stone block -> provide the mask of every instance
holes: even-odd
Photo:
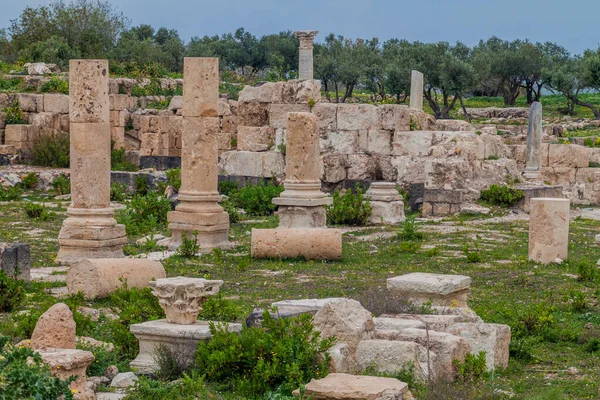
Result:
[[[368,131],[367,146],[367,151],[370,153],[376,153],[382,155],[392,155],[392,131],[384,130],[372,129]]]
[[[238,98],[238,102],[248,102],[271,103],[282,103],[283,82],[268,82],[258,87],[246,86],[240,91]]]
[[[0,155],[12,155],[17,154],[17,148],[13,145],[0,145]],[[0,130],[0,136],[2,136],[2,130]]]
[[[424,273],[412,273],[387,279],[387,285],[388,291],[417,305],[424,304],[430,302],[433,306],[452,307],[467,307],[467,302],[468,294],[470,290],[471,278],[466,276],[456,275],[448,275]]]
[[[337,130],[337,111],[338,105],[334,103],[322,102],[317,104],[313,107],[312,112],[317,116],[319,131],[333,131]]]
[[[111,132],[111,141],[114,142],[113,147],[113,149],[117,149],[124,148],[125,146],[125,132],[124,127],[120,126],[114,126],[110,128]]]
[[[44,109],[44,104],[43,100],[45,95],[30,93],[18,93],[16,96],[20,107],[22,111],[35,113],[38,112],[42,112]]]
[[[462,192],[457,190],[433,189],[424,189],[423,196],[423,200],[426,202],[437,203],[441,203],[459,204],[463,203]]]
[[[69,63],[69,114],[71,122],[78,123],[109,123],[109,107],[110,103],[108,91],[109,91],[109,71],[108,60],[75,60],[71,59]]]
[[[62,114],[69,114],[69,96],[65,94],[55,93],[47,93],[43,95],[44,111],[47,112]]]
[[[140,289],[148,287],[150,281],[154,279],[166,278],[165,270],[160,262],[147,259],[105,259],[97,258],[95,259],[85,259],[71,266],[67,274],[67,288],[71,294],[82,292],[87,299],[103,298],[108,296],[123,285],[124,279],[130,288],[135,287]]]
[[[445,331],[450,334],[464,338],[468,343],[470,347],[470,352],[475,355],[482,351],[486,352],[486,366],[488,370],[492,370],[496,368],[507,368],[509,359],[509,346],[511,338],[511,332],[510,327],[506,325],[482,323],[456,323],[449,326]]]
[[[363,154],[351,154],[347,156],[347,179],[358,180],[367,180],[371,181],[376,179],[376,166],[375,162],[371,156]]]
[[[262,152],[238,151],[229,151],[221,154],[219,165],[219,170],[221,175],[232,176],[242,176],[263,178],[280,177],[284,175],[284,160],[283,155],[279,152],[272,151]]]
[[[407,384],[396,379],[390,378],[366,376],[354,375],[350,375],[342,373],[331,373],[322,379],[312,379],[305,387],[305,396],[314,400],[381,400],[386,399],[403,400],[412,398]],[[299,398],[299,390],[295,390],[293,394]]]
[[[429,377],[428,358],[432,367],[432,378],[436,377],[436,372],[433,366],[437,365],[437,356],[433,351],[429,351],[423,346],[415,342],[388,340],[362,340],[358,345],[355,355],[357,370],[363,371],[369,368],[379,373],[393,374],[412,366],[414,367],[413,373],[415,379],[426,379]]]
[[[119,111],[131,108],[131,96],[124,94],[110,94],[109,97],[109,106],[110,110],[115,111]]]
[[[282,88],[282,94],[281,103],[294,104],[307,103],[312,100],[316,103],[319,103],[321,99],[321,85],[319,80],[292,80],[290,81],[278,82]],[[277,103],[275,100],[273,103]]]
[[[95,398],[95,393],[86,387],[86,370],[88,366],[94,362],[95,358],[93,352],[73,349],[55,349],[46,349],[38,352],[43,362],[47,364],[52,374],[62,380],[66,380],[72,377],[76,377],[68,386],[75,394],[74,399],[91,399]]]
[[[396,156],[420,156],[418,157],[428,156],[432,146],[433,132],[425,131],[411,131],[409,132],[395,131],[392,144],[392,154]]]
[[[262,126],[258,127],[254,126],[240,126],[238,127],[237,138],[237,149],[241,151],[246,151],[261,152],[269,150],[270,148],[274,146],[275,138],[275,131],[272,127],[266,126]]]
[[[268,104],[268,122],[269,126],[276,129],[281,128],[286,128],[287,124],[287,114],[291,112],[310,112],[309,104]]]
[[[410,111],[408,107],[404,105],[382,105],[378,107],[378,113],[379,123],[384,130],[397,131],[410,131]]]
[[[378,128],[378,116],[377,107],[369,104],[349,104],[339,103],[337,111],[337,128],[340,130],[356,130]]]
[[[76,345],[76,324],[73,317],[73,314],[68,306],[63,303],[56,303],[39,317],[32,334],[30,345],[32,349],[58,348],[63,349],[75,349]]]
[[[330,131],[321,135],[320,140],[320,147],[323,153],[352,154],[357,152],[358,148],[358,131]]]
[[[233,115],[229,116],[225,116],[221,118],[220,119],[220,129],[222,132],[237,133],[237,128],[238,124],[237,120],[237,116]]]
[[[0,243],[0,270],[6,273],[7,276],[18,279],[22,279],[26,282],[30,282],[30,245],[26,243]]]
[[[238,122],[240,126],[261,127],[269,125],[269,109],[270,105],[268,103],[248,102],[238,102]]]
[[[386,201],[371,201],[370,204],[372,211],[369,221],[370,224],[397,224],[402,222],[405,220],[404,209],[404,203],[401,201],[384,202]]]
[[[33,142],[38,139],[39,133],[39,128],[36,126],[25,124],[10,124],[6,125],[5,132],[5,144],[10,145],[17,145],[17,147],[19,143],[29,142]]]
[[[347,157],[345,155],[337,154],[330,154],[322,157],[323,173],[321,179],[323,182],[332,183],[337,183],[345,180],[347,176],[346,171],[346,161]]]
[[[362,342],[373,338],[375,327],[371,313],[363,307],[358,301],[350,299],[338,299],[338,300],[327,302],[315,315],[313,319],[313,324],[316,330],[321,333],[321,337],[326,338],[334,337],[339,341],[346,343],[349,347],[352,354]]]
[[[337,229],[297,228],[280,228],[276,229],[252,229],[251,248],[251,254],[253,258],[288,258],[305,257],[306,259],[329,260],[334,260],[341,259],[342,253],[342,244],[341,231]]]
[[[184,57],[184,63],[183,102],[182,115],[188,117],[218,117],[219,81],[219,62],[218,58],[197,57]]]
[[[323,299],[311,299],[289,300],[285,300],[272,303],[270,307],[277,308],[278,313],[282,313],[289,314],[289,313],[304,314],[306,313],[314,315],[326,305],[333,302],[344,300],[344,298],[327,298]]]
[[[533,198],[530,202],[529,245],[529,260],[536,261],[545,264],[551,263],[556,259],[566,260],[568,256],[569,230],[569,223],[570,199],[544,198]]]
[[[587,168],[589,164],[589,149],[585,147],[577,145],[550,144],[548,154],[548,166],[557,167]]]

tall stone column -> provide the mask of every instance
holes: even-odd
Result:
[[[194,232],[198,232],[197,242],[203,250],[218,247],[228,247],[229,216],[218,203],[219,199],[218,186],[218,153],[217,138],[219,126],[218,115],[219,80],[218,58],[188,58],[184,58],[184,74],[183,101],[181,189],[179,193],[180,202],[174,211],[168,213],[168,228],[173,232],[169,248],[173,250],[178,248],[184,235],[191,237]]]
[[[542,165],[542,156],[541,152],[542,142],[542,105],[538,102],[534,102],[531,106],[529,116],[529,121],[527,137],[526,158],[526,167],[523,176],[528,179],[537,179],[540,170]]]
[[[305,30],[303,31],[294,31],[300,42],[299,47],[299,80],[313,80],[313,56],[314,38],[318,33],[318,31]]]
[[[110,207],[110,163],[111,143],[109,109],[109,73],[108,60],[70,60],[69,67],[70,156],[71,204],[59,235],[59,249],[57,261],[64,264],[70,264],[85,258],[109,258],[124,257],[122,247],[127,241],[124,225],[118,225],[113,217],[113,211]]]
[[[410,103],[410,108],[423,111],[423,100],[424,80],[424,76],[420,71],[413,70],[411,73],[411,80]]]
[[[318,228],[326,226],[326,214],[324,205],[332,203],[332,199],[321,191],[320,170],[320,155],[317,117],[310,112],[287,113],[286,173],[286,178],[284,182],[284,190],[278,198],[273,199],[273,203],[280,206],[278,212],[280,220],[279,227],[286,228]]]

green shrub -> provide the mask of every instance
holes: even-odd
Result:
[[[199,315],[199,319],[211,321],[230,322],[243,322],[251,310],[247,303],[242,301],[235,301],[224,298],[222,293],[218,293],[217,295],[209,297],[202,305],[202,309]]]
[[[529,336],[534,336],[545,337],[551,335],[550,331],[554,324],[554,316],[553,318],[554,307],[546,302],[542,302],[535,304],[524,305],[517,307],[513,307],[508,311],[507,316],[509,320],[508,325],[510,325],[513,337],[517,338],[521,338]]]
[[[16,186],[14,186],[4,187],[0,185],[0,201],[13,201],[20,200],[21,198],[21,190]]]
[[[127,194],[128,189],[126,184],[117,182],[115,182],[111,184],[110,191],[110,200],[113,201],[122,202],[126,200]]]
[[[598,267],[594,264],[586,261],[582,261],[577,264],[577,270],[578,276],[577,280],[581,282],[596,282],[598,275]]]
[[[171,202],[166,198],[153,191],[149,191],[146,195],[136,194],[126,205],[126,210],[119,210],[116,214],[116,218],[118,222],[125,225],[127,233],[134,236],[146,234],[154,231],[160,226],[166,226],[167,220],[167,214],[171,209]]]
[[[42,204],[31,202],[26,202],[24,208],[26,214],[29,218],[33,219],[48,220],[52,216]]]
[[[228,200],[223,200],[220,204],[223,208],[228,214],[230,223],[238,223],[241,219],[242,221],[242,216],[240,212],[238,210],[232,203],[232,202]]]
[[[198,231],[194,231],[191,238],[186,235],[188,234],[182,234],[182,241],[180,245],[177,250],[177,254],[185,258],[190,258],[195,257],[200,249],[200,247],[197,242]]]
[[[124,147],[119,149],[111,149],[111,170],[116,171],[125,171],[134,172],[138,170],[138,167],[134,164],[130,162],[126,159]]]
[[[181,187],[181,171],[180,167],[175,169],[169,169],[166,171],[166,175],[168,183],[168,185],[172,186],[177,190],[179,191]]]
[[[220,194],[225,195],[231,197],[238,191],[239,191],[239,187],[238,183],[234,181],[225,180],[218,182],[218,190]]]
[[[416,223],[414,215],[413,217],[406,218],[403,224],[401,229],[396,236],[396,238],[405,241],[418,241],[423,240],[425,236],[423,232],[420,231],[420,226]]]
[[[187,400],[210,399],[217,400],[222,398],[209,391],[206,387],[203,378],[193,372],[189,375],[184,373],[182,377],[176,381],[171,382],[151,379],[145,376],[140,376],[133,387],[128,390],[127,395],[123,400],[149,400],[168,399]]]
[[[39,354],[25,347],[15,347],[10,344],[8,337],[0,336],[0,398],[5,399],[55,399],[64,394],[64,400],[73,400],[73,394],[68,386],[74,378],[63,381],[52,375],[48,367],[42,360]]]
[[[70,147],[69,134],[65,133],[57,133],[53,134],[43,135],[34,143],[32,150],[32,165],[59,168],[68,168],[70,164]]]
[[[477,356],[470,353],[466,354],[464,362],[456,360],[452,361],[457,370],[457,376],[460,381],[465,382],[473,382],[481,380],[484,376],[486,371],[486,351],[480,351]]]
[[[333,195],[333,204],[326,207],[327,223],[331,225],[341,225],[362,226],[366,224],[372,212],[369,199],[364,199],[362,188],[357,184],[355,189],[348,189],[342,196],[337,189]]]
[[[18,100],[15,100],[9,103],[4,109],[4,118],[6,124],[26,124],[29,122],[24,119]]]
[[[3,79],[0,75],[0,91],[6,92],[7,91],[18,91],[19,87],[21,86],[23,82],[23,78],[17,78]]]
[[[328,374],[329,355],[324,352],[334,344],[334,339],[321,340],[319,332],[315,331],[309,315],[303,315],[298,318],[284,318],[276,319],[270,316],[269,311],[264,311],[262,327],[249,327],[244,326],[239,334],[228,332],[225,326],[210,325],[213,336],[210,341],[200,343],[197,352],[196,362],[198,371],[210,382],[217,382],[236,392],[240,396],[256,397],[276,389],[283,394],[290,395],[291,391],[314,378],[322,378]]]
[[[565,296],[565,300],[569,302],[574,312],[580,312],[584,311],[587,307],[587,303],[585,293],[580,290],[575,290],[571,289],[569,294]]]
[[[19,306],[24,298],[25,294],[24,281],[13,279],[6,275],[5,271],[0,270],[0,312],[11,312]]]
[[[134,185],[135,183],[135,190],[136,194],[140,195],[144,195],[147,194],[149,189],[148,186],[147,176],[144,174],[140,174],[135,176]]]
[[[232,203],[237,207],[244,209],[248,215],[257,216],[266,216],[271,214],[276,210],[277,206],[272,203],[272,199],[279,196],[284,189],[283,186],[277,186],[271,182],[267,183],[260,181],[259,185],[248,185],[233,193],[231,197]]]
[[[56,93],[69,94],[69,81],[61,79],[57,77],[51,77],[50,81],[46,82],[41,86],[40,91],[43,93]]]
[[[25,188],[30,190],[36,188],[39,182],[39,178],[35,172],[29,172],[22,180],[22,184]]]
[[[62,195],[69,194],[70,192],[70,180],[68,176],[64,174],[61,174],[53,179],[52,184],[52,186],[57,195]]]
[[[496,205],[503,207],[510,207],[516,205],[525,195],[523,191],[509,186],[493,184],[487,189],[481,191],[481,200],[487,204]]]

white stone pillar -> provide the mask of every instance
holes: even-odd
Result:
[[[569,222],[570,200],[557,198],[531,198],[530,203],[529,246],[529,260],[536,261],[544,264],[548,264],[558,258],[562,260],[566,260],[568,256],[569,228]]]
[[[113,217],[113,211],[110,207],[110,174],[111,164],[109,102],[109,75],[108,60],[69,60],[70,161],[71,204],[59,235],[59,250],[56,261],[65,264],[71,264],[85,258],[124,258],[122,248],[127,242],[124,225],[118,225]]]
[[[369,188],[365,194],[366,198],[370,199],[370,204],[372,211],[369,221],[370,224],[397,224],[405,220],[403,199],[396,188],[396,183],[392,182],[372,182]]]
[[[410,104],[410,108],[422,111],[423,109],[423,100],[424,80],[424,76],[420,71],[413,70],[411,73],[411,81]]]
[[[299,75],[298,79],[303,80],[313,80],[313,56],[314,38],[318,33],[318,31],[305,30],[303,31],[294,31],[300,42],[299,49]]]
[[[219,71],[218,58],[195,58],[185,57],[184,62],[184,76],[183,101],[181,189],[179,193],[180,202],[174,211],[168,213],[168,227],[173,234],[169,246],[171,250],[177,249],[181,243],[183,234],[190,238],[193,232],[198,232],[197,243],[203,250],[218,247],[225,248],[231,246],[228,240],[229,216],[218,203],[219,199],[218,186],[218,148],[217,144],[219,124],[218,117]]]
[[[542,166],[542,156],[541,152],[542,142],[542,105],[538,102],[534,102],[531,106],[529,116],[529,121],[527,137],[526,160],[526,167],[523,176],[527,179],[537,179],[537,178]]]

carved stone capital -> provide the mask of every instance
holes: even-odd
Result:
[[[302,49],[306,49],[308,50],[313,49],[314,45],[314,39],[315,37],[318,33],[318,31],[308,30],[305,30],[301,31],[295,31],[294,33],[298,38],[300,42],[299,48]]]
[[[200,278],[175,277],[152,281],[148,284],[152,289],[152,293],[159,299],[159,303],[165,312],[168,323],[188,325],[195,323],[199,313],[202,309],[201,304],[205,301],[207,297],[217,294],[223,282],[222,280],[208,280]]]

